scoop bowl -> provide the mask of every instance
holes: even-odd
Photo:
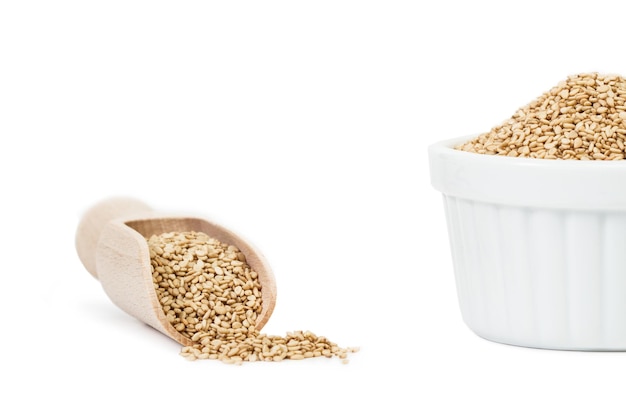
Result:
[[[143,202],[132,198],[119,197],[104,200],[87,210],[78,226],[76,236],[76,250],[81,261],[90,274],[99,280],[109,298],[122,310],[185,346],[191,345],[192,341],[178,332],[168,321],[157,297],[153,282],[148,244],[146,239],[153,235],[168,232],[202,232],[224,243],[235,246],[243,253],[249,266],[256,271],[261,285],[262,303],[262,311],[257,320],[256,328],[260,330],[268,321],[274,309],[276,298],[276,288],[274,275],[264,256],[244,238],[230,230],[203,218],[183,215],[169,215],[156,212]]]

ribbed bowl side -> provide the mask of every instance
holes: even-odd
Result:
[[[581,350],[626,350],[626,212],[581,211],[517,207],[478,202],[444,195],[444,200],[459,303],[464,322],[479,336],[502,343],[541,348]]]

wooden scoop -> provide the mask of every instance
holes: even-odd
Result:
[[[262,311],[257,320],[256,328],[260,330],[267,322],[275,306],[276,290],[274,275],[263,255],[240,236],[223,227],[201,218],[185,216],[163,215],[155,212],[143,202],[129,198],[111,198],[95,205],[85,213],[78,226],[76,237],[76,248],[80,259],[87,270],[100,281],[106,293],[113,302],[124,311],[187,347],[193,342],[178,332],[167,320],[155,291],[152,276],[149,249],[146,239],[153,235],[168,232],[185,232],[189,231],[202,232],[224,243],[236,246],[245,256],[250,267],[257,272],[261,286],[262,300]]]

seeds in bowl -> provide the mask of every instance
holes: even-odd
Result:
[[[626,158],[626,79],[616,75],[603,75],[596,73],[584,73],[570,76],[526,106],[522,107],[508,120],[473,139],[457,146],[456,149],[481,154],[548,159],[597,160],[621,160]]]
[[[308,331],[289,332],[286,336],[269,336],[256,329],[257,318],[262,310],[262,288],[257,274],[247,263],[244,255],[237,247],[223,243],[201,232],[190,231],[165,233],[148,238],[154,286],[157,296],[169,323],[179,332],[190,339],[195,344],[181,348],[181,355],[191,360],[200,359],[217,359],[227,363],[240,364],[245,361],[280,361],[285,359],[298,360],[323,356],[329,358],[336,357],[347,363],[348,353],[358,352],[358,348],[342,348],[325,338]]]

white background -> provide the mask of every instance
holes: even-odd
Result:
[[[626,354],[543,351],[495,344],[475,336],[463,323],[457,304],[441,197],[429,184],[427,145],[440,140],[485,131],[570,74],[586,71],[626,74],[623,9],[619,2],[351,1],[56,1],[0,1],[0,172],[2,196],[0,255],[2,336],[0,363],[0,415],[309,415],[443,416],[476,413],[485,416],[518,415],[622,415]],[[194,212],[240,232],[262,250],[275,271],[279,293],[276,308],[264,331],[275,334],[302,329],[325,335],[342,346],[361,346],[348,365],[328,359],[230,366],[214,361],[188,362],[178,355],[179,345],[117,309],[78,260],[74,245],[75,229],[84,210],[101,199],[118,195],[136,196],[160,211]]]

